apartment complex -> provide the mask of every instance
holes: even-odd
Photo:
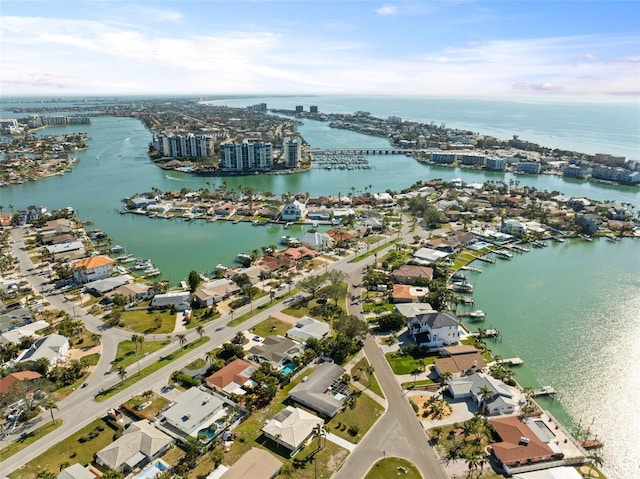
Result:
[[[228,171],[264,171],[272,169],[273,165],[273,148],[271,143],[259,142],[250,143],[247,141],[240,143],[227,142],[220,144],[220,169]]]
[[[284,165],[289,168],[297,168],[300,162],[301,158],[302,151],[301,138],[295,138],[285,137],[283,143],[283,153]]]

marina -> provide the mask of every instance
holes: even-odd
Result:
[[[311,152],[311,159],[312,163],[315,168],[321,168],[327,170],[346,170],[369,169],[371,168],[371,164],[364,155],[358,152],[342,151],[338,151],[324,152]]]

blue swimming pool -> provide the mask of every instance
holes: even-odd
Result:
[[[295,365],[291,363],[288,363],[280,369],[281,374],[285,375],[286,376],[290,375],[296,368],[296,366]]]
[[[150,466],[145,469],[135,476],[134,479],[152,479],[162,472],[166,471],[169,467],[162,461],[158,460]]]
[[[478,251],[489,246],[492,246],[488,243],[483,241],[476,241],[476,242],[469,246],[469,248],[474,250]]]

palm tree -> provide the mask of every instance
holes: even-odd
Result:
[[[142,395],[145,400],[149,400],[154,394],[155,393],[151,390],[145,390],[142,394]]]
[[[187,343],[187,339],[185,334],[183,333],[181,333],[176,335],[176,339],[177,339],[181,347],[185,347]]]
[[[444,397],[444,389],[448,382],[452,379],[453,379],[453,374],[448,371],[444,371],[440,376],[438,380],[439,381],[441,398],[442,397]]]
[[[122,366],[119,366],[117,369],[117,373],[120,378],[121,382],[121,386],[123,384],[125,379],[126,379],[127,375],[126,369]]]
[[[592,469],[595,467],[599,467],[598,468],[602,466],[604,461],[602,457],[596,453],[595,452],[591,454],[590,453],[589,458],[591,461],[588,475],[591,476]]]
[[[204,328],[202,325],[198,325],[195,329],[195,330],[198,334],[201,340],[203,338],[204,332]]]
[[[137,365],[138,367],[138,372],[140,376],[139,352],[139,348],[138,350],[139,345],[141,346],[144,341],[144,335],[135,334],[131,336],[131,340],[134,344],[135,348]]]
[[[481,401],[480,409],[483,413],[485,411],[486,405],[487,400],[493,396],[493,392],[492,390],[487,387],[489,386],[483,385],[479,390]]]
[[[55,421],[53,413],[53,409],[58,409],[57,405],[53,399],[49,398],[43,406],[44,406],[44,408],[49,410],[51,415],[52,421],[52,423],[55,423]]]

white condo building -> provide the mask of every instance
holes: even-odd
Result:
[[[284,163],[286,167],[291,168],[296,168],[301,160],[302,147],[300,138],[295,138],[285,137],[283,143],[283,147]]]
[[[220,144],[220,169],[228,171],[249,171],[270,170],[273,166],[273,152],[271,143],[260,142],[250,143],[246,141],[242,143],[227,142]]]
[[[195,135],[190,133],[185,135],[167,134],[169,135],[160,135],[154,139],[155,145],[163,157],[173,158],[205,158],[213,155],[213,137],[209,135]]]

